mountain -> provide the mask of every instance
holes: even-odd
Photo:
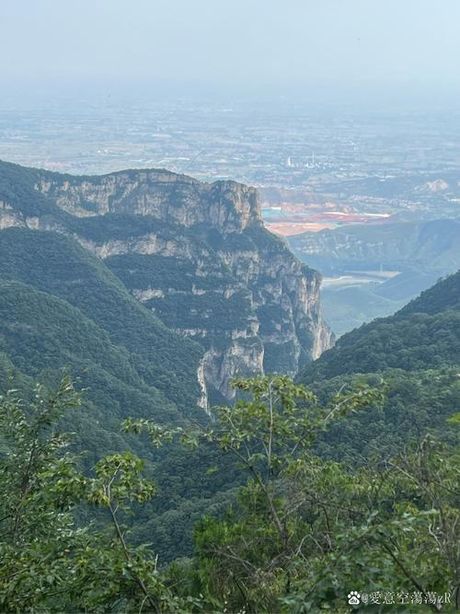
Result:
[[[218,375],[228,379],[243,363],[248,371],[272,368],[289,371],[321,352],[330,335],[322,323],[317,295],[320,277],[291,256],[285,246],[262,228],[252,190],[232,183],[206,185],[155,171],[128,172],[102,178],[72,178],[14,167],[11,175],[7,164],[1,181],[0,282],[0,392],[13,385],[26,398],[18,406],[4,398],[5,430],[0,435],[0,457],[4,486],[2,518],[13,531],[0,543],[7,565],[7,598],[23,607],[38,576],[41,588],[31,606],[67,611],[88,584],[90,599],[82,598],[83,608],[128,609],[121,591],[134,596],[135,612],[146,606],[145,576],[155,596],[162,581],[184,596],[184,606],[165,598],[163,611],[199,609],[210,585],[209,611],[221,608],[222,583],[213,570],[218,566],[223,580],[242,577],[234,593],[243,596],[234,611],[246,608],[247,570],[251,570],[253,586],[259,586],[261,576],[270,580],[251,601],[256,609],[267,589],[278,591],[265,611],[277,611],[278,597],[287,594],[285,611],[292,611],[293,595],[302,609],[306,602],[305,581],[315,586],[330,578],[331,562],[344,562],[345,577],[333,602],[343,605],[343,588],[359,570],[376,569],[374,546],[390,525],[410,534],[400,551],[412,552],[413,517],[405,512],[417,499],[412,489],[393,497],[407,481],[386,483],[376,506],[373,488],[388,479],[387,465],[379,475],[368,461],[385,460],[420,439],[428,430],[439,429],[446,443],[450,435],[444,423],[459,405],[460,272],[440,282],[393,317],[377,321],[341,338],[338,344],[302,370],[299,380],[311,385],[321,402],[359,382],[378,387],[382,376],[387,384],[387,399],[351,413],[323,432],[312,446],[295,458],[297,444],[310,441],[310,423],[292,402],[300,391],[284,378],[278,378],[283,405],[265,403],[257,380],[254,399],[224,410],[233,429],[212,428],[217,437],[186,449],[173,438],[165,448],[155,449],[144,434],[130,435],[120,429],[123,417],[150,418],[164,425],[187,426],[213,422],[204,410],[209,395],[230,396],[215,370],[223,356],[227,359]],[[85,390],[83,407],[55,425],[41,419],[27,427],[33,379],[54,385],[65,367]],[[70,458],[50,454],[55,434],[63,428],[74,433],[72,446],[84,475],[74,474]],[[357,541],[348,539],[350,526],[361,544],[373,522],[376,537],[365,557],[354,564]],[[78,530],[61,522],[72,501],[84,490],[92,504],[72,508]],[[142,465],[145,477],[155,479],[159,495],[141,507],[145,482],[137,472]],[[419,515],[430,523],[422,537],[436,535],[431,492]],[[241,461],[241,437],[247,442],[249,479],[245,487],[241,463],[232,462],[231,446]],[[110,510],[121,546],[106,525],[107,507],[95,512],[96,494]],[[282,561],[305,576],[290,577],[272,576]],[[129,453],[102,461],[94,477],[94,461],[102,456],[122,451]],[[332,411],[312,402],[313,421],[326,409],[328,419]],[[263,361],[254,369],[248,358],[259,351]],[[311,556],[305,535],[320,547]],[[197,523],[195,558],[192,543],[193,525]],[[348,464],[347,468],[324,461],[331,458]],[[337,518],[335,509],[347,508],[347,516]],[[233,561],[244,564],[236,576]],[[273,379],[262,384],[271,394]],[[392,558],[383,565],[387,579]],[[440,487],[452,484],[449,472]],[[288,334],[288,347],[283,347],[283,330]],[[124,504],[132,497],[134,505],[125,511]],[[413,569],[419,569],[419,556],[414,556]],[[311,519],[321,532],[311,533]],[[287,561],[286,547],[296,555]],[[347,551],[338,540],[345,534]],[[180,557],[166,572],[165,564]],[[264,444],[276,436],[274,447]],[[429,550],[422,539],[421,554]],[[440,562],[443,583],[446,566]],[[381,579],[371,571],[371,582]],[[139,463],[129,452],[143,457]],[[35,395],[37,405],[47,404]]]
[[[320,275],[296,259],[283,242],[263,228],[257,194],[254,189],[231,181],[222,181],[208,184],[163,170],[129,170],[102,176],[75,177],[0,162],[0,228],[16,227],[59,232],[73,238],[105,264],[134,296],[171,330],[195,340],[204,348],[198,370],[199,381],[211,400],[232,399],[233,393],[230,383],[232,376],[275,371],[292,374],[331,345],[332,335],[322,319],[319,301]]]
[[[460,361],[460,271],[439,282],[392,316],[376,320],[342,336],[333,348],[326,352],[316,361],[304,369],[300,377],[301,381],[308,382],[353,373],[375,373],[391,368],[403,369],[409,371],[453,365],[458,365]]]
[[[290,238],[290,245],[297,254],[325,273],[341,272],[345,270],[377,270],[381,268],[400,271],[417,269],[438,272],[439,275],[456,270],[460,267],[460,219],[451,219],[422,222],[406,222],[365,225],[355,225],[312,233],[304,233]]]
[[[456,311],[460,311],[460,270],[458,272],[449,276],[424,292],[415,300],[411,302],[400,311],[401,316],[406,316],[418,313],[424,313],[434,315],[451,310]]]
[[[356,225],[294,236],[289,239],[289,244],[296,255],[318,269],[324,274],[334,279],[327,280],[321,293],[325,316],[335,333],[339,336],[368,321],[394,313],[422,291],[430,287],[442,276],[455,272],[460,266],[460,219],[443,219],[426,222],[403,222],[367,225]]]

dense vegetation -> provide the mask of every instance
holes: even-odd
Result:
[[[388,603],[398,604],[410,611],[451,611],[458,596],[460,575],[460,456],[457,449],[426,435],[390,461],[376,466],[369,464],[353,472],[344,464],[320,459],[311,449],[318,435],[341,416],[381,403],[383,390],[360,386],[320,403],[313,392],[281,376],[238,381],[235,385],[248,397],[233,406],[216,410],[216,422],[208,429],[168,429],[150,420],[126,420],[123,428],[134,433],[146,432],[155,448],[178,438],[192,449],[204,438],[235,458],[248,479],[234,504],[220,520],[208,516],[200,522],[195,532],[196,553],[193,560],[180,560],[163,569],[155,553],[155,545],[134,547],[124,524],[128,511],[154,497],[155,485],[143,475],[143,462],[130,452],[111,454],[100,459],[89,474],[82,474],[67,448],[67,438],[56,429],[56,421],[64,411],[78,411],[79,398],[66,378],[54,394],[37,388],[32,402],[20,401],[14,391],[0,398],[1,443],[0,464],[0,552],[3,570],[0,576],[0,606],[4,611],[93,612],[266,612],[349,611],[347,601],[355,590],[358,602],[382,612]],[[98,508],[104,515],[105,523],[75,523],[75,511],[83,506],[93,518]],[[453,428],[459,428],[459,414],[450,418]]]
[[[178,336],[167,328],[147,309],[134,299],[119,280],[98,260],[72,240],[52,232],[40,232],[16,228],[2,231],[0,246],[0,279],[19,281],[41,291],[65,301],[105,332],[110,338],[113,345],[120,346],[129,358],[132,366],[147,385],[156,388],[183,410],[193,407],[198,391],[196,372],[203,349],[193,342]],[[48,317],[42,323],[52,335],[59,335],[58,327],[53,327],[53,317]],[[48,355],[44,351],[42,360],[47,361]],[[29,314],[33,319],[33,309]],[[81,344],[83,349],[86,342]]]
[[[324,456],[358,465],[373,460],[387,459],[428,432],[447,440],[451,435],[445,421],[460,407],[460,380],[458,376],[460,361],[460,322],[459,318],[460,272],[439,282],[393,316],[374,321],[340,338],[335,347],[305,369],[298,377],[299,382],[312,387],[321,396],[333,393],[353,383],[361,382],[373,386],[384,380],[389,391],[381,407],[373,407],[333,426],[328,433],[318,439],[317,448]]]
[[[143,384],[124,347],[114,344],[109,333],[61,298],[16,281],[2,281],[2,349],[0,375],[5,389],[14,363],[16,382],[26,395],[22,402],[14,391],[2,396],[0,456],[2,518],[0,604],[7,612],[34,609],[49,611],[265,612],[348,611],[347,595],[356,589],[365,608],[384,612],[386,598],[408,611],[450,611],[459,597],[460,569],[460,459],[458,451],[460,388],[455,347],[433,337],[433,351],[425,355],[422,370],[416,361],[407,370],[383,368],[363,374],[348,372],[326,379],[311,368],[309,389],[280,376],[237,382],[242,398],[234,407],[215,408],[216,421],[201,426],[154,408],[155,418],[148,411],[112,412],[103,403],[104,396],[120,397],[103,379],[96,396],[96,379],[84,396],[93,396],[90,407],[106,420],[107,436],[84,462],[70,453],[93,441],[94,433],[83,430],[85,406],[66,379],[54,394],[42,389],[31,395],[31,377],[55,372],[60,360],[72,365],[95,363],[130,388],[128,403],[141,394]],[[410,333],[410,322],[418,323],[421,315],[439,319],[457,312],[456,276],[441,282],[402,313],[386,321],[388,345],[401,334],[400,317],[407,329],[407,350],[414,353],[423,336]],[[68,447],[61,430],[68,425],[74,426],[81,444]],[[372,346],[364,333],[373,327],[364,327],[361,349]],[[192,551],[190,524],[196,525]],[[156,400],[149,388],[146,398]],[[186,551],[190,558],[176,558]]]

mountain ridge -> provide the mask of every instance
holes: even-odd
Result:
[[[231,181],[222,181],[206,184],[189,177],[154,169],[127,170],[100,176],[74,176],[0,163],[0,228],[19,227],[63,233],[75,239],[85,248],[107,264],[134,296],[150,309],[170,328],[182,335],[192,337],[204,347],[199,379],[204,383],[208,397],[205,403],[232,399],[234,392],[229,382],[236,375],[251,375],[271,371],[295,374],[300,367],[329,347],[333,338],[322,318],[319,301],[320,275],[296,259],[290,252],[285,243],[263,228],[256,189]]]
[[[334,269],[339,270],[356,267],[362,270],[364,261],[368,269],[383,267],[398,270],[412,269],[419,267],[430,270],[437,270],[441,274],[445,274],[460,266],[460,219],[441,219],[416,222],[387,222],[382,224],[364,225],[353,225],[320,231],[316,233],[305,233],[292,237],[289,242],[295,253],[300,257],[307,259],[326,272]]]

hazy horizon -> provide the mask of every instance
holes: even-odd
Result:
[[[217,3],[210,0],[197,0],[192,3],[182,0],[139,0],[129,3],[125,0],[83,0],[70,6],[56,0],[37,0],[25,10],[23,3],[3,0],[0,10],[3,28],[0,44],[0,81],[4,97],[21,97],[26,92],[32,97],[99,93],[106,96],[199,96],[213,98],[235,97],[309,100],[314,104],[342,102],[364,106],[410,104],[442,106],[452,104],[460,91],[460,72],[457,67],[460,48],[457,25],[460,20],[460,3],[456,0],[410,0],[402,1],[336,0],[291,0],[282,4],[252,0]]]

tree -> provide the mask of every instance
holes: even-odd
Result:
[[[173,612],[189,611],[196,600],[179,600],[166,586],[152,550],[145,547],[130,547],[119,516],[134,501],[141,503],[153,496],[153,485],[142,477],[143,462],[130,453],[110,455],[97,462],[93,477],[82,475],[67,448],[69,438],[58,431],[59,420],[65,412],[80,405],[80,395],[75,391],[69,378],[65,377],[56,391],[50,393],[38,385],[31,403],[21,400],[14,389],[0,399],[0,428],[1,438],[0,471],[0,610],[5,611],[74,611]],[[79,527],[75,521],[75,512],[83,505],[96,506],[108,511],[109,521],[103,529],[96,530],[92,523]]]
[[[208,434],[224,451],[234,454],[248,475],[248,483],[241,489],[238,504],[222,519],[206,518],[197,529],[196,540],[201,590],[209,599],[218,600],[230,611],[263,612],[281,611],[302,612],[322,610],[348,611],[346,596],[351,589],[358,589],[364,594],[393,591],[403,594],[414,592],[420,597],[423,609],[438,611],[447,607],[440,599],[449,600],[458,588],[458,552],[460,519],[458,507],[459,479],[458,455],[426,440],[390,463],[375,467],[369,465],[353,471],[338,463],[323,460],[311,452],[315,437],[333,421],[348,413],[382,401],[384,389],[372,389],[362,386],[354,390],[343,390],[323,408],[310,390],[295,385],[286,377],[274,376],[236,382],[236,387],[250,397],[238,402],[234,408],[220,408],[216,427]]]

